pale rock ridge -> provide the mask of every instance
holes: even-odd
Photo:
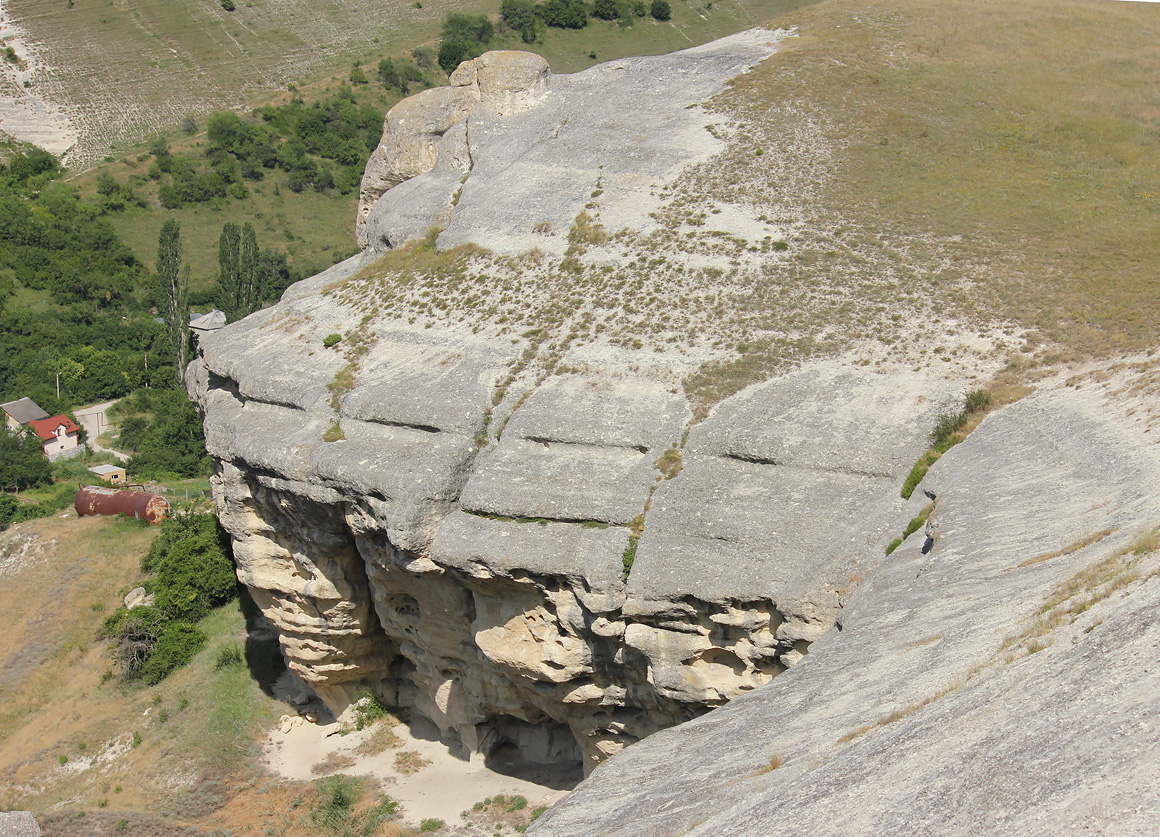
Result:
[[[1148,433],[1160,411],[1160,393],[1126,404],[1123,394],[1141,391],[1131,375],[1099,372],[1067,386],[1057,383],[993,415],[933,467],[918,492],[935,507],[926,525],[865,577],[833,626],[814,642],[804,661],[769,684],[679,728],[661,732],[602,766],[528,832],[555,837],[653,835],[881,834],[1060,833],[1145,833],[1154,829],[1160,797],[1160,680],[1154,654],[1160,635],[1160,555],[1153,540],[1160,520],[1160,449]],[[1080,575],[1093,566],[1111,567],[1096,577]],[[1141,433],[1137,415],[1150,415]]]
[[[897,491],[939,414],[958,406],[965,384],[919,372],[878,373],[839,363],[813,363],[729,398],[699,424],[678,382],[690,365],[685,356],[604,345],[579,374],[529,373],[526,364],[540,350],[534,334],[449,325],[428,329],[406,317],[376,314],[352,295],[332,290],[390,246],[442,223],[441,247],[472,239],[507,248],[538,224],[569,225],[597,187],[607,193],[601,216],[637,222],[648,215],[636,196],[716,148],[697,105],[775,49],[780,34],[757,30],[674,55],[613,62],[574,76],[551,76],[541,59],[520,53],[488,54],[457,71],[451,87],[419,94],[393,109],[364,183],[368,250],[290,289],[280,303],[206,337],[187,379],[202,411],[219,516],[233,539],[239,577],[277,630],[290,668],[338,713],[365,689],[435,720],[448,744],[466,757],[484,756],[509,743],[533,761],[581,761],[590,769],[626,745],[750,692],[797,664],[834,623],[857,579],[882,559],[884,545],[916,511]],[[332,332],[344,337],[333,349],[322,345]]]
[[[684,470],[663,481],[654,464],[665,450],[679,446],[692,415],[684,396],[650,379],[559,377],[546,380],[512,414],[497,442],[476,448],[496,387],[519,350],[509,342],[392,327],[377,332],[353,389],[341,398],[336,419],[346,438],[327,444],[321,437],[334,420],[325,386],[337,363],[326,354],[298,352],[293,390],[284,381],[294,343],[279,326],[311,310],[317,343],[344,312],[319,310],[319,296],[300,296],[224,329],[205,343],[202,360],[191,369],[191,389],[205,413],[206,443],[217,464],[213,481],[222,523],[233,536],[239,576],[278,631],[290,667],[338,712],[364,688],[419,710],[438,723],[449,744],[469,756],[512,742],[534,760],[582,759],[589,768],[621,747],[760,686],[797,661],[839,614],[843,586],[892,533],[889,525],[904,505],[897,488],[937,415],[955,403],[962,389],[918,374],[897,378],[816,365],[732,399],[689,435]],[[889,404],[876,421],[887,433],[834,443],[834,438],[866,403]],[[819,418],[794,432],[798,459],[782,465],[769,457],[776,440],[789,433],[796,412]],[[622,579],[630,522],[644,527],[632,573]],[[264,400],[281,390],[282,404]]]
[[[355,235],[370,259],[383,250],[440,230],[440,248],[470,242],[509,253],[539,245],[563,250],[561,241],[544,240],[543,230],[566,231],[597,189],[604,195],[602,217],[609,223],[637,228],[650,222],[641,200],[651,185],[718,149],[718,143],[705,130],[708,121],[696,106],[725,87],[727,82],[774,52],[786,32],[755,29],[670,55],[620,59],[572,75],[552,75],[541,56],[515,51],[496,51],[462,64],[451,76],[451,86],[423,92],[400,102],[386,116],[382,143],[373,152],[361,185]]]
[[[460,65],[450,77],[451,86],[423,91],[399,102],[386,115],[382,140],[370,157],[362,180],[356,220],[356,236],[361,247],[368,247],[366,224],[371,210],[382,195],[403,182],[439,167],[440,173],[450,174],[455,182],[471,169],[464,126],[452,132],[478,105],[501,117],[529,109],[546,94],[546,83],[549,73],[547,62],[538,55],[514,51],[494,51]],[[444,220],[439,212],[439,217],[422,219],[434,223]]]

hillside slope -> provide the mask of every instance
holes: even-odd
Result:
[[[0,61],[0,131],[37,143],[58,154],[72,147],[64,159],[69,168],[81,168],[139,145],[159,133],[174,130],[186,117],[262,103],[289,84],[302,85],[334,74],[345,80],[353,62],[364,62],[372,70],[381,57],[401,54],[414,46],[436,43],[443,16],[449,12],[498,14],[498,3],[469,0],[424,3],[398,0],[385,3],[246,0],[227,12],[217,0],[204,0],[178,5],[153,0],[59,3],[52,0],[9,0],[0,13],[0,40],[15,50],[16,61]],[[798,5],[784,0],[741,0],[725,4],[676,3],[672,22],[640,22],[629,28],[597,21],[580,33],[551,30],[535,48],[572,69],[593,63],[588,54],[598,48],[603,59],[626,54],[664,52],[725,35],[756,24],[774,12]]]

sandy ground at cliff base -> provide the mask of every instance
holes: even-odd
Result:
[[[530,766],[498,758],[469,762],[453,756],[439,740],[436,727],[423,719],[395,725],[391,730],[402,743],[372,755],[359,754],[379,729],[378,724],[359,731],[339,723],[313,723],[302,717],[287,717],[270,733],[264,745],[263,764],[274,774],[288,779],[309,781],[337,773],[374,779],[384,793],[401,802],[405,821],[415,822],[434,817],[452,824],[459,821],[461,812],[471,808],[473,804],[498,794],[526,796],[529,807],[553,804],[568,793],[580,778],[579,770],[547,766]],[[399,753],[414,753],[424,765],[409,775],[395,767]]]

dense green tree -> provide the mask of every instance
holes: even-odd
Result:
[[[243,226],[240,243],[239,270],[238,317],[247,315],[258,309],[263,300],[263,285],[259,262],[259,250],[253,225],[248,220]]]
[[[587,26],[589,18],[589,6],[582,0],[547,0],[537,8],[546,25],[558,28],[575,29],[582,29]]]
[[[668,0],[652,0],[650,11],[653,18],[662,22],[671,20],[671,7]]]
[[[502,0],[501,7],[501,16],[505,24],[514,31],[520,34],[522,40],[526,43],[533,43],[536,39],[538,18],[533,0]]]
[[[0,424],[0,490],[21,490],[31,487],[52,484],[52,474],[50,462],[44,454],[41,440],[30,428],[20,432],[12,432]]]
[[[240,277],[239,273],[241,232],[239,227],[231,222],[226,222],[223,227],[219,240],[219,269],[220,305],[231,320],[237,319],[236,314],[239,303],[239,295]]]
[[[458,13],[448,13],[444,19],[442,27],[442,37],[438,58],[439,65],[446,72],[450,73],[463,61],[477,57],[485,51],[494,35],[493,23],[484,15],[469,15]]]
[[[154,395],[152,406],[154,414],[148,429],[140,440],[138,452],[131,457],[126,466],[128,474],[148,478],[159,478],[169,476],[189,477],[206,475],[209,471],[209,458],[205,448],[201,419],[183,391],[172,390]]]
[[[163,315],[166,323],[176,362],[175,372],[179,384],[183,381],[189,340],[188,269],[181,271],[181,258],[180,225],[175,219],[170,218],[164,222],[159,235],[157,266],[157,277],[160,294],[163,304]]]

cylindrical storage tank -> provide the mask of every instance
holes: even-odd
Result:
[[[164,497],[139,491],[123,490],[97,486],[83,486],[78,490],[75,500],[75,507],[78,515],[114,515],[119,514],[145,520],[150,523],[156,524],[165,518],[169,510],[169,503]]]

